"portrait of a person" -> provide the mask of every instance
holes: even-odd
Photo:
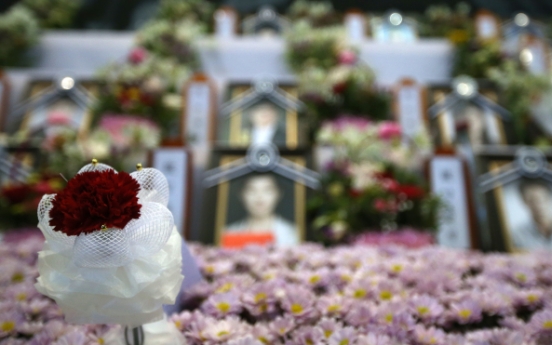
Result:
[[[529,221],[519,225],[512,229],[512,240],[513,244],[516,248],[525,250],[536,249],[545,249],[552,250],[552,190],[551,186],[541,180],[522,180],[519,184],[518,191],[523,204],[529,216]],[[507,210],[511,217],[516,215],[515,210]]]
[[[246,214],[244,218],[227,225],[225,229],[226,233],[272,233],[275,246],[282,247],[295,245],[300,242],[298,231],[296,225],[285,219],[275,211],[283,198],[283,192],[275,176],[271,174],[254,174],[247,177],[243,183],[239,191],[239,198]]]
[[[256,105],[250,110],[247,127],[249,128],[250,136],[250,145],[272,143],[278,146],[286,145],[286,130],[281,120],[280,122],[279,109],[274,104],[267,102],[263,102]]]

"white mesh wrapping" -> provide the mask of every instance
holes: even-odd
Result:
[[[147,202],[142,205],[140,218],[131,220],[126,226],[124,230],[128,237],[131,246],[136,257],[148,256],[155,253],[161,249],[168,240],[174,225],[172,213],[165,207],[158,203],[152,202]]]
[[[144,192],[140,196],[139,202],[142,206],[139,218],[131,220],[123,229],[111,228],[77,236],[69,236],[54,230],[49,224],[50,219],[49,215],[55,195],[47,195],[43,197],[37,211],[40,226],[47,240],[39,256],[37,267],[39,272],[36,287],[39,292],[55,300],[64,313],[66,318],[73,323],[83,324],[98,323],[96,324],[116,323],[133,327],[163,319],[163,304],[174,304],[182,283],[182,273],[181,238],[175,226],[171,212],[166,208],[168,200],[168,185],[165,177],[155,169],[145,169],[133,174]],[[93,171],[105,171],[113,168],[99,163],[86,165],[78,172]]]
[[[70,252],[74,245],[76,236],[70,236],[58,231],[54,231],[53,227],[49,223],[51,218],[49,214],[52,207],[52,202],[56,195],[54,194],[48,194],[43,196],[39,204],[37,212],[39,222],[38,226],[41,230],[46,239],[51,245],[53,249],[59,252]]]
[[[114,170],[111,166],[101,163],[95,163],[97,164],[91,163],[89,163],[80,169],[77,174],[84,173],[82,172],[99,171]]]
[[[137,194],[142,204],[149,202],[156,202],[166,207],[168,205],[169,195],[169,186],[166,178],[159,170],[152,168],[145,168],[131,173],[130,175],[136,179],[141,186],[140,192]]]
[[[81,234],[76,238],[73,250],[73,259],[76,265],[82,267],[93,267],[97,268],[108,267],[118,267],[126,265],[134,259],[134,256],[130,246],[128,234],[124,230],[113,228],[102,231],[96,231],[89,234]]]

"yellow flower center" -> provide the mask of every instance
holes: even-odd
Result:
[[[353,279],[352,278],[351,276],[347,274],[343,274],[342,276],[341,274],[341,279],[345,282],[349,282]]]
[[[349,343],[349,339],[344,339],[340,341],[339,344],[340,345],[348,345]]]
[[[313,276],[309,279],[309,281],[311,284],[315,284],[319,282],[321,278],[319,277],[321,276],[315,276],[317,275]]]
[[[353,297],[358,299],[363,298],[366,296],[366,290],[362,289],[358,289],[354,291]]]
[[[297,314],[301,313],[304,309],[302,306],[302,305],[295,303],[296,304],[292,304],[290,309],[292,313]]]
[[[223,331],[219,331],[217,334],[218,337],[222,337],[225,336],[229,334],[229,332],[225,330],[221,330]]]
[[[10,332],[14,330],[16,325],[15,322],[16,321],[6,321],[0,324],[0,330],[6,333]]]
[[[179,321],[174,321],[174,323],[177,329],[181,329],[182,325],[183,324]]]
[[[220,288],[215,291],[218,293],[224,293],[229,291],[233,288],[233,284],[231,283],[224,283]]]
[[[519,273],[515,275],[516,279],[523,283],[527,281],[527,277],[526,275],[522,273]]]
[[[211,266],[206,266],[205,268],[205,272],[209,274],[215,273],[214,272],[214,267],[210,265]]]
[[[257,338],[258,340],[264,344],[269,344],[269,343],[268,339],[265,338],[261,336],[262,337]]]
[[[429,313],[429,308],[425,306],[421,306],[417,308],[417,310],[420,315],[424,315]]]
[[[396,264],[391,267],[392,272],[396,273],[400,273],[403,269],[403,266],[399,264]]]
[[[384,319],[387,323],[391,323],[393,320],[393,315],[391,314],[387,314]]]
[[[465,319],[469,318],[472,314],[472,311],[468,309],[463,309],[459,311],[458,314],[461,318]]]
[[[537,295],[533,294],[529,294],[527,297],[527,301],[530,303],[533,303],[538,301],[539,297]]]
[[[552,320],[548,320],[543,323],[543,329],[550,330],[552,329]]]
[[[98,344],[100,345],[104,345],[105,344],[105,340],[103,338],[99,338],[98,340]]]
[[[380,292],[380,298],[383,300],[390,300],[393,296],[393,295],[390,291],[386,290],[384,290]]]
[[[17,272],[13,274],[12,279],[12,283],[19,283],[24,281],[24,274],[20,272]]]
[[[230,310],[231,307],[229,303],[227,302],[221,302],[217,304],[217,307],[221,312],[226,313]]]
[[[24,301],[28,298],[27,297],[26,293],[22,292],[16,295],[16,299],[19,301]]]
[[[341,309],[339,305],[330,305],[327,309],[327,311],[331,313],[336,312],[341,310],[339,309]]]
[[[262,293],[257,293],[255,296],[254,300],[256,303],[261,301],[265,299],[266,299],[267,296],[266,293],[264,293],[260,292]]]
[[[332,335],[333,332],[330,330],[325,330],[324,333],[325,337],[328,338]]]

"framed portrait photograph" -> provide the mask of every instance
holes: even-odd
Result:
[[[168,209],[172,212],[175,224],[185,239],[190,239],[189,228],[190,220],[192,177],[192,156],[190,151],[182,146],[162,146],[150,152],[148,165],[162,172],[167,179],[169,187],[169,194]]]
[[[482,84],[476,96],[482,98],[485,102],[477,102],[472,99],[460,99],[454,102],[450,101],[450,97],[455,97],[452,88],[448,85],[434,85],[428,89],[428,102],[431,111],[436,110],[434,115],[430,122],[431,129],[435,147],[455,146],[466,149],[476,149],[484,145],[507,145],[511,136],[511,129],[507,122],[502,119],[499,113],[502,109],[498,104],[499,96],[497,91],[490,86]]]
[[[552,194],[552,181],[537,174],[533,176],[525,176],[521,174],[516,179],[510,178],[502,182],[498,182],[485,194],[487,207],[490,243],[487,249],[514,252],[520,252],[538,250],[552,251]],[[516,158],[513,152],[497,152],[490,149],[482,155],[481,159],[488,175],[495,176],[516,168],[512,164]],[[545,165],[543,169],[550,171],[550,163],[552,159],[552,152],[547,152]]]
[[[23,114],[15,114],[22,117],[18,129],[35,133],[39,133],[43,131],[55,130],[56,126],[68,126],[77,129],[80,133],[84,133],[88,131],[91,124],[92,116],[90,109],[91,103],[99,88],[99,84],[94,81],[76,81],[68,76],[59,81],[51,80],[33,80],[29,85],[26,93],[25,102],[21,108]]]
[[[10,85],[9,80],[6,74],[0,69],[0,133],[5,132],[7,124],[8,109],[10,93]]]
[[[216,118],[217,96],[216,87],[212,79],[204,73],[195,73],[182,89],[183,106],[181,117],[181,124],[180,137],[184,143],[194,146],[209,144],[215,142],[216,132]]]
[[[516,58],[531,72],[535,74],[542,74],[547,73],[550,69],[550,49],[546,33],[547,29],[546,25],[534,20],[524,13],[517,13],[514,17],[503,26],[503,38],[502,49],[511,57]]]
[[[242,149],[257,144],[271,143],[282,149],[294,150],[304,144],[306,135],[304,124],[300,122],[298,112],[297,88],[292,85],[278,86],[277,97],[273,98],[261,93],[255,95],[251,85],[236,84],[229,86],[227,101],[222,109],[230,109],[226,112],[223,111],[218,120],[218,138],[217,142],[218,146]],[[243,106],[232,106],[238,104],[243,101],[247,104]]]
[[[273,245],[279,247],[286,247],[296,245],[304,241],[307,235],[306,206],[308,187],[302,183],[281,175],[273,171],[260,172],[256,171],[251,171],[247,174],[228,180],[223,180],[218,184],[206,190],[204,205],[204,225],[202,229],[202,241],[228,248],[240,248],[251,244],[262,245]],[[217,156],[221,170],[230,169],[245,156],[228,153],[223,153]],[[284,155],[283,157],[301,167],[307,167],[307,158],[299,155]]]

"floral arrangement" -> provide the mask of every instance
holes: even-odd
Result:
[[[543,144],[550,144],[550,139],[537,136],[529,129],[531,108],[535,101],[551,88],[552,84],[547,76],[541,76],[532,74],[518,61],[517,57],[508,56],[502,49],[500,42],[496,41],[481,41],[476,37],[473,20],[469,15],[471,10],[467,4],[461,3],[453,10],[445,5],[433,6],[427,9],[424,19],[419,19],[423,29],[421,34],[428,36],[446,37],[456,46],[456,54],[454,59],[453,76],[466,75],[479,79],[489,79],[500,88],[504,96],[504,104],[514,117],[514,126],[518,143],[524,145]]]
[[[38,275],[36,287],[39,292],[55,300],[63,312],[68,322],[77,324],[94,323],[114,323],[130,327],[136,327],[164,319],[163,304],[174,304],[182,283],[181,237],[174,224],[173,216],[167,208],[169,193],[168,182],[162,173],[155,169],[140,167],[130,174],[116,171],[109,166],[95,161],[85,166],[69,181],[66,187],[57,193],[44,195],[37,209],[38,225],[46,240],[37,263]]]
[[[21,3],[33,13],[39,21],[40,27],[47,29],[62,29],[70,27],[73,23],[74,17],[81,4],[81,0],[23,0]]]
[[[312,344],[388,345],[415,344],[479,345],[484,344],[532,345],[548,344],[552,336],[552,267],[548,253],[525,254],[516,256],[451,250],[432,246],[415,249],[392,247],[342,246],[329,249],[313,244],[307,244],[293,248],[282,249],[251,247],[238,251],[195,245],[191,245],[192,252],[206,280],[185,293],[182,300],[185,310],[172,316],[171,320],[181,331],[190,345],[210,343],[215,345]],[[43,238],[31,236],[20,242],[0,243],[0,290],[0,342],[23,344],[88,345],[105,344],[116,326],[90,325],[72,326],[64,322],[59,307],[51,300],[39,294],[35,288],[37,251],[42,248]]]
[[[138,32],[136,40],[137,45],[144,48],[150,53],[161,58],[172,59],[176,59],[178,64],[193,70],[198,67],[198,58],[193,43],[196,38],[205,31],[203,27],[188,20],[184,20],[175,22],[167,20],[157,20],[148,23]]]
[[[57,131],[50,134],[42,141],[41,150],[46,158],[46,167],[49,172],[57,174],[61,173],[67,178],[73,177],[84,163],[94,158],[98,159],[115,167],[119,170],[132,170],[137,162],[145,161],[145,154],[159,145],[161,140],[161,132],[158,126],[150,120],[139,117],[124,115],[106,115],[100,121],[98,125],[92,132],[85,136],[79,135],[76,130],[68,127],[62,127]]]
[[[289,8],[287,13],[287,17],[294,22],[298,22],[302,21],[308,23],[310,26],[319,28],[326,26],[331,26],[339,24],[339,18],[336,13],[331,2],[323,1],[318,1],[314,2],[303,0],[295,0]]]
[[[181,21],[207,24],[211,23],[213,19],[214,7],[210,2],[199,0],[161,0],[159,3],[157,18],[161,20],[168,20],[173,22],[177,22]]]
[[[369,67],[359,61],[357,51],[345,45],[344,32],[337,27],[315,28],[305,23],[300,23],[293,28],[287,37],[287,45],[286,58],[291,69],[297,73],[298,77],[299,98],[306,104],[307,113],[315,129],[323,120],[336,118],[341,114],[354,114],[372,119],[384,119],[389,115],[391,99],[389,94],[379,89],[375,84],[375,74]]]
[[[427,9],[422,17],[418,19],[419,31],[420,36],[427,37],[448,37],[452,42],[467,41],[468,33],[473,31],[473,24],[470,15],[471,9],[468,3],[460,2],[456,4],[455,8],[451,8],[446,5],[433,5],[427,8]]]
[[[29,10],[23,6],[17,5],[12,7],[6,12],[0,15],[0,67],[14,66],[18,66],[22,64],[22,56],[24,52],[32,46],[37,43],[40,30],[37,20]]]
[[[436,229],[438,212],[440,205],[439,199],[428,193],[422,177],[414,171],[421,170],[420,164],[424,153],[429,147],[428,136],[422,133],[416,138],[411,138],[411,145],[404,145],[399,125],[392,122],[373,123],[361,118],[343,118],[324,124],[318,135],[317,142],[321,145],[332,145],[333,156],[322,180],[322,187],[309,202],[309,208],[313,221],[313,226],[318,232],[320,240],[325,243],[333,243],[353,240],[355,234],[382,229],[388,231],[407,226],[426,231]]]
[[[56,192],[62,189],[65,183],[59,175],[39,174],[35,174],[30,176],[25,183],[15,182],[0,187],[0,230],[4,230],[16,228],[28,227],[30,226],[35,227],[38,222],[36,214],[36,210],[43,195]]]
[[[95,124],[99,123],[102,117],[107,114],[124,114],[144,117],[157,124],[162,130],[165,136],[176,130],[174,125],[178,118],[180,107],[180,97],[176,92],[177,82],[186,78],[189,72],[186,68],[183,68],[174,61],[167,59],[158,59],[142,48],[138,47],[131,51],[126,62],[109,65],[99,73],[99,77],[104,83],[93,110]]]
[[[499,86],[502,92],[505,105],[513,116],[515,130],[517,139],[519,144],[533,145],[539,143],[548,146],[552,144],[550,138],[542,137],[542,134],[538,135],[529,130],[531,109],[536,100],[545,95],[551,89],[552,85],[549,77],[545,75],[541,76],[530,73],[524,70],[517,61],[507,60],[502,65],[488,70],[488,77]]]

